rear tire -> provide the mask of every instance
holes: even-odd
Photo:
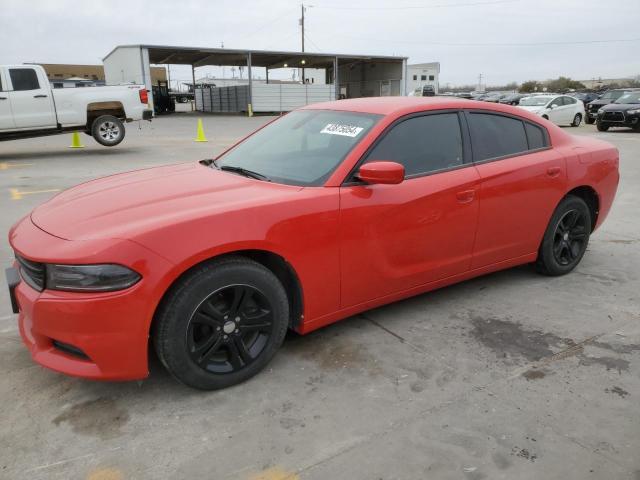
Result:
[[[581,123],[582,119],[582,115],[578,113],[578,114],[575,115],[573,121],[571,125],[573,127],[579,127]]]
[[[599,122],[596,125],[598,131],[604,132],[608,131],[609,127],[608,125],[604,125]]]
[[[275,275],[261,264],[241,256],[231,256],[200,265],[185,275],[168,293],[156,315],[153,336],[154,345],[159,358],[169,372],[178,380],[184,384],[197,389],[210,390],[224,388],[244,381],[255,375],[267,365],[283,342],[289,323],[289,305],[285,289]]]
[[[551,276],[557,276],[566,274],[573,270],[580,262],[587,248],[592,226],[591,212],[583,199],[569,194],[560,203],[554,212],[546,230],[538,254],[538,258],[536,262],[536,268],[540,273]]]
[[[93,122],[91,128],[91,133],[94,139],[103,146],[111,147],[119,144],[125,138],[125,128],[121,120],[116,117],[109,115],[103,115],[96,118]]]

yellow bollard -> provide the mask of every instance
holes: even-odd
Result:
[[[252,105],[250,102],[248,105],[248,117],[252,117],[253,115]]]
[[[202,119],[198,118],[197,129],[197,134],[195,140],[195,142],[206,142],[208,141],[204,133]]]
[[[72,140],[71,144],[68,148],[84,148],[84,146],[81,141],[79,132],[73,132],[72,135]]]

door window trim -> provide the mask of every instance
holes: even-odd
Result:
[[[429,115],[448,114],[454,113],[457,114],[462,142],[462,163],[458,165],[422,173],[406,175],[404,181],[411,180],[417,178],[438,174],[469,167],[473,165],[470,138],[466,130],[466,120],[460,108],[449,109],[431,110],[410,113],[396,119],[384,129],[362,154],[354,166],[345,177],[341,185],[344,187],[351,186],[366,185],[365,182],[355,179],[354,177],[360,167],[374,148],[387,136],[392,129],[401,123],[410,119]]]
[[[486,163],[503,160],[515,157],[522,156],[549,150],[553,148],[550,136],[546,127],[537,123],[516,115],[498,111],[478,109],[464,109],[463,114],[465,118],[465,123],[468,129],[467,133],[471,144],[472,162],[475,165],[480,165]],[[481,160],[476,160],[476,155],[473,149],[470,127],[468,117],[474,113],[481,114],[487,114],[505,117],[521,121],[525,132],[525,137],[527,141],[527,147],[529,147],[529,139],[526,131],[525,124],[529,124],[535,127],[542,129],[543,135],[547,146],[534,149],[529,149],[524,151]]]

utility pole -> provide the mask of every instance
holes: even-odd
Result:
[[[483,75],[480,73],[478,77],[478,89],[479,91],[483,91],[482,88],[482,79]]]
[[[300,21],[301,29],[301,47],[302,47],[301,51],[304,53],[305,49],[305,43],[304,45],[305,37],[305,8],[304,4],[301,3],[301,17]],[[302,68],[302,82],[304,85],[305,81],[305,70],[303,66]]]

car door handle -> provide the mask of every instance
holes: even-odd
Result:
[[[559,176],[561,172],[561,168],[559,167],[551,167],[547,169],[547,175],[550,177],[555,178]]]
[[[456,195],[458,202],[463,204],[472,202],[474,200],[475,196],[475,190],[467,190],[465,191],[457,192]]]
[[[7,100],[8,97],[0,97],[0,100]]]
[[[38,95],[34,95],[34,98],[45,98],[48,96],[44,94],[40,94]]]

